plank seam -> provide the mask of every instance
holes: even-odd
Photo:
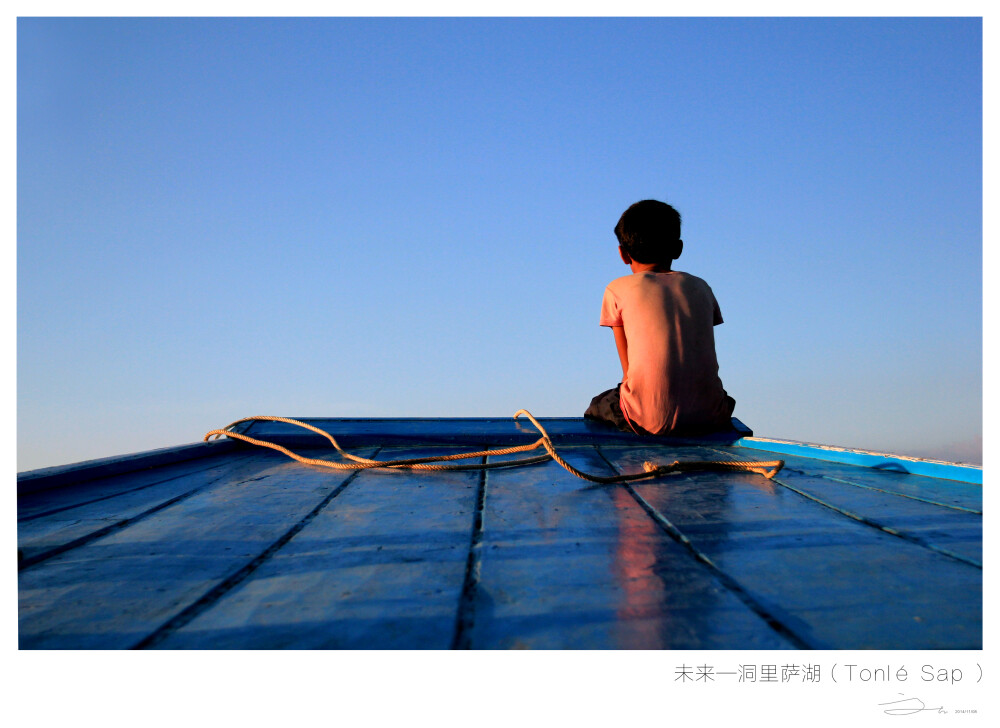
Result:
[[[706,554],[698,549],[682,531],[640,495],[629,482],[620,483],[654,521],[674,540],[684,547],[696,560],[707,566],[724,587],[730,591],[752,611],[760,617],[770,628],[789,641],[798,649],[814,649],[815,647],[782,622],[732,577],[724,571]],[[614,472],[620,474],[621,472],[605,455],[599,446],[595,445],[595,450]]]
[[[475,610],[475,603],[481,576],[481,564],[487,477],[488,471],[482,469],[477,489],[471,536],[462,591],[460,597],[451,649],[471,649],[471,631],[474,624]],[[482,464],[486,464],[489,456],[482,456]]]
[[[183,627],[210,608],[229,592],[245,580],[255,571],[315,519],[318,514],[323,510],[352,483],[364,470],[355,470],[328,494],[307,514],[262,552],[206,592],[199,598],[173,617],[162,624],[151,633],[134,645],[131,649],[146,649],[154,647],[174,632]],[[370,457],[375,457],[382,448],[378,448]]]

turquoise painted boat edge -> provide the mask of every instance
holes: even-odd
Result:
[[[982,468],[978,466],[922,459],[869,451],[755,437],[743,437],[733,445],[764,451],[810,458],[896,472],[913,474],[980,485],[983,483]]]

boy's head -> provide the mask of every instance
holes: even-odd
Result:
[[[614,230],[622,252],[636,262],[651,264],[666,264],[680,256],[682,249],[682,242],[680,238],[681,216],[674,208],[663,202],[655,200],[643,200],[632,205],[623,213]]]

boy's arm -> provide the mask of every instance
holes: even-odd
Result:
[[[623,326],[613,326],[612,329],[615,339],[616,345],[623,371],[623,381],[627,376],[629,366],[627,348],[627,343]]]

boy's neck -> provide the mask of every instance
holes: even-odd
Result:
[[[671,261],[664,263],[642,263],[638,262],[633,259],[629,264],[633,273],[656,272],[671,272]]]

